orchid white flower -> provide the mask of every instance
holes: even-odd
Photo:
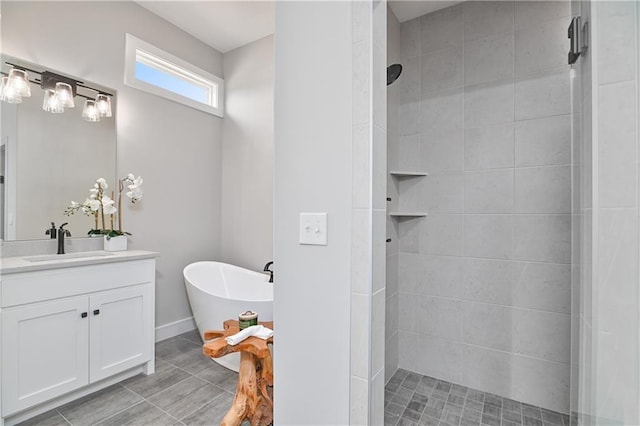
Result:
[[[100,178],[96,180],[96,188],[101,189],[103,190],[108,188],[108,185],[105,179],[104,178]]]
[[[80,203],[73,201],[71,201],[71,205],[68,209],[73,211],[74,212],[80,210],[86,215],[92,214],[88,206],[84,204],[80,204]]]
[[[124,178],[120,179],[117,183],[118,194],[117,201],[105,194],[108,187],[107,181],[103,178],[98,178],[90,189],[89,194],[84,203],[80,203],[73,201],[65,210],[64,214],[69,216],[81,210],[85,214],[89,216],[93,216],[95,220],[95,228],[89,231],[90,235],[102,234],[110,236],[125,235],[132,235],[122,230],[122,194],[126,187],[128,190],[125,194],[130,198],[132,203],[139,201],[143,195],[142,185],[143,181],[142,177],[130,173]],[[106,220],[105,216],[110,216],[111,226],[109,231],[106,227]],[[114,217],[118,219],[118,224],[117,228],[114,227]]]
[[[91,211],[95,212],[99,210],[101,205],[100,201],[94,198],[87,198],[84,203],[84,205],[88,207]]]
[[[143,178],[139,175],[136,179],[133,174],[129,174],[126,179],[132,183],[126,187],[130,190],[126,194],[127,197],[131,198],[133,204],[138,201],[143,197],[142,183],[143,185]]]
[[[72,200],[71,203],[71,205],[66,208],[64,214],[68,216],[71,216],[83,207],[82,205]]]
[[[102,200],[102,206],[104,214],[111,215],[111,214],[115,214],[117,212],[117,208],[115,206],[115,201],[111,199],[111,198],[107,196],[103,196],[101,202]]]
[[[94,211],[98,210],[100,205],[99,201],[95,200],[95,202],[88,197],[83,204],[77,202],[72,200],[70,207],[69,205],[63,214],[70,216],[78,211],[82,211],[83,214],[88,215],[93,215]]]
[[[131,186],[129,187],[130,191],[126,192],[126,196],[132,199],[132,203],[134,203],[138,201],[143,197],[143,193],[141,189]]]

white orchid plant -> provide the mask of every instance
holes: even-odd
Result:
[[[86,215],[95,217],[94,228],[87,233],[90,235],[105,235],[109,238],[117,236],[127,235],[131,234],[122,230],[122,197],[123,191],[133,204],[137,203],[142,198],[143,194],[142,186],[143,180],[141,176],[136,177],[131,173],[118,181],[118,198],[117,205],[114,199],[114,191],[111,192],[111,198],[107,194],[108,184],[104,178],[97,179],[94,185],[89,191],[89,195],[86,200],[82,203],[71,201],[71,205],[65,210],[64,214],[70,216],[80,211]],[[114,216],[117,216],[117,230],[114,226]],[[109,229],[107,229],[107,224],[106,217],[109,217]],[[125,193],[125,188],[128,189]]]

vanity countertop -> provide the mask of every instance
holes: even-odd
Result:
[[[146,259],[158,257],[159,253],[150,251],[138,250],[131,250],[111,252],[99,250],[101,251],[74,252],[62,255],[42,255],[11,257],[0,259],[0,275],[45,270],[100,264],[105,264],[122,261],[129,261]]]

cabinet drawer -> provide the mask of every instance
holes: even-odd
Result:
[[[151,282],[155,282],[155,259],[146,259],[145,260],[129,261],[97,265],[92,265],[34,272],[11,274],[3,276],[1,285],[2,297],[2,307],[7,307],[89,293]]]

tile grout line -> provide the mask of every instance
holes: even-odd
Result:
[[[180,367],[170,362],[171,361],[164,360],[160,358],[164,363],[168,364],[177,369],[191,376],[177,382],[165,389],[163,389],[148,397],[154,396],[170,388],[191,378],[195,378],[204,382],[212,385],[222,390],[227,393],[234,394],[234,393],[222,387],[217,384],[205,379],[200,377],[195,374],[183,369]],[[208,367],[198,371],[201,372],[209,368]]]
[[[106,421],[132,408],[144,403],[144,401],[149,402],[140,395],[132,391],[136,396],[138,396],[142,398],[142,400],[137,402],[126,408],[118,411],[112,414],[101,420],[96,424],[98,425],[102,424]],[[167,413],[162,410],[160,411],[162,411],[173,419],[178,420],[171,416]],[[158,408],[160,407],[155,407]]]
[[[67,424],[73,426],[71,422],[57,409],[61,407],[58,407],[54,409],[56,411],[58,415],[60,415]]]
[[[215,383],[211,382],[210,381],[200,377],[195,374],[183,369],[178,366],[167,361],[164,361],[173,367],[190,375],[193,377],[212,385],[228,393],[234,394],[234,392],[232,392]],[[188,377],[175,384],[177,384],[183,382],[183,381],[188,379],[190,377]],[[210,367],[208,367],[198,371],[201,372],[205,370]],[[162,390],[153,395],[155,395],[160,392],[164,391],[164,389]],[[173,384],[171,387],[174,386]],[[224,368],[226,367],[221,367]],[[231,371],[233,370],[228,370]]]
[[[132,394],[141,398],[143,399],[128,406],[127,407],[117,411],[106,417],[100,420],[97,424],[99,424],[103,423],[107,420],[128,410],[144,402],[145,398],[140,395],[132,390],[128,388],[121,383],[117,383],[117,385],[132,393]]]
[[[181,421],[196,413],[216,400],[220,398],[223,394],[228,392],[223,390],[223,392],[219,394],[196,409],[192,412],[186,415],[179,419],[177,420],[181,422],[183,422]]]
[[[194,374],[182,369],[167,361],[163,361],[177,369],[183,371],[190,376],[182,380],[145,398],[145,397],[128,388],[127,389],[139,396],[148,403],[182,424],[184,424],[182,420],[194,414],[226,393],[231,394],[229,391],[217,385],[199,377]],[[185,381],[190,379],[195,378],[204,382],[206,384],[197,389],[199,389],[207,385],[211,385],[223,392],[206,402],[193,411],[179,419],[169,413],[148,399]],[[127,385],[121,385],[125,387]]]
[[[466,166],[465,162],[467,146],[467,135],[465,123],[465,103],[467,91],[466,86],[466,82],[465,62],[467,43],[467,35],[466,14],[469,6],[462,4],[462,25],[463,29],[462,40],[462,78],[464,86],[462,90],[462,101],[461,110],[462,140],[461,159],[462,169],[465,170]],[[463,211],[466,210],[467,196],[465,189],[465,176],[463,170],[461,181],[461,206]],[[461,220],[460,239],[460,253],[464,258],[465,236],[464,215]],[[464,313],[461,305],[458,314],[460,319],[459,330],[461,341],[464,335],[465,326]],[[464,365],[462,351],[460,351],[458,362],[458,372],[462,380]],[[462,268],[462,259],[460,262],[460,279],[462,280],[463,273]],[[422,290],[422,280],[420,280],[420,287]],[[462,288],[459,290],[462,292]]]
[[[402,293],[408,295],[421,296],[437,299],[442,299],[450,301],[454,301],[468,303],[474,303],[499,307],[539,313],[549,314],[553,314],[561,316],[567,316],[572,317],[571,313],[553,311],[541,309],[537,309],[513,305],[508,305],[497,303],[457,297],[437,295],[432,294],[420,293],[409,291],[399,290],[398,293]]]
[[[199,377],[195,374],[180,367],[169,360],[164,359],[161,357],[157,357],[163,362],[187,374],[188,376],[165,389],[163,389],[153,394],[148,396],[148,398],[152,397],[181,383],[192,378],[195,378],[205,383],[203,387],[207,385],[210,385],[216,388],[222,392],[193,411],[179,419],[164,410],[146,398],[132,390],[127,388],[142,398],[151,405],[157,408],[161,411],[177,421],[181,424],[184,424],[182,420],[194,414],[215,400],[219,398],[224,394],[235,395],[223,387],[222,387],[203,378]],[[202,346],[189,339],[179,336],[174,336],[181,340],[188,342],[196,346],[200,347]],[[199,371],[200,373],[210,367],[206,367]],[[125,387],[127,385],[121,385]]]

